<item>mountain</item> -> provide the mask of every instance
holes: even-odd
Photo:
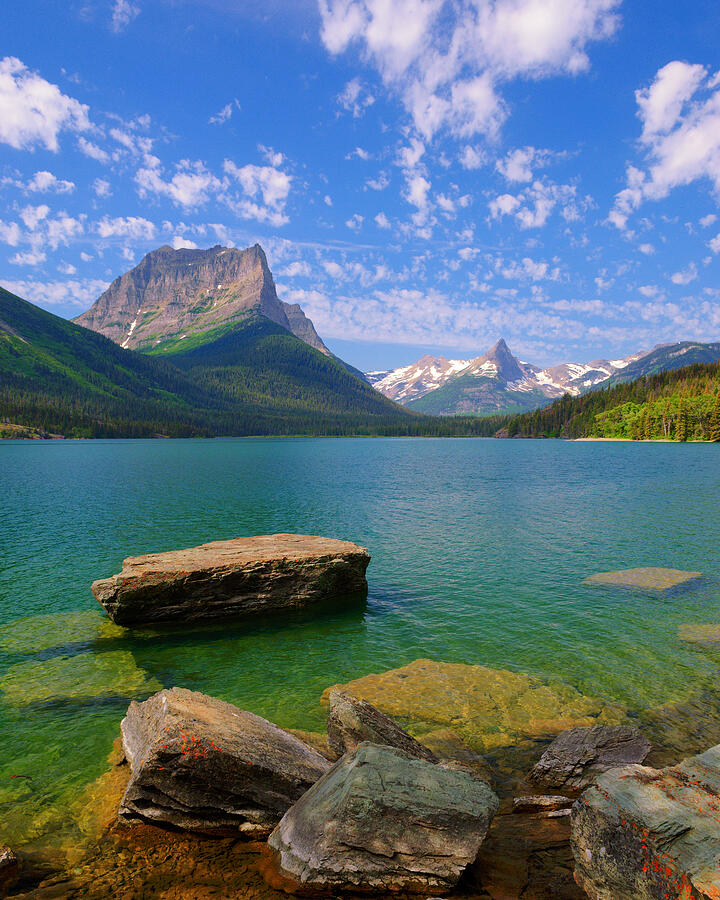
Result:
[[[601,386],[634,379],[651,372],[674,368],[694,362],[710,362],[720,359],[720,344],[687,343],[667,345],[616,360],[596,360],[585,364],[569,363],[543,368],[521,361],[513,355],[502,338],[486,353],[472,360],[449,360],[443,357],[424,356],[414,364],[386,372],[367,373],[368,380],[385,395],[416,411],[438,415],[481,415],[519,412],[536,409],[565,394],[577,396]]]
[[[420,418],[393,403],[346,370],[338,361],[308,345],[280,325],[253,310],[246,315],[175,341],[167,340],[165,354],[146,354],[126,349],[102,335],[51,314],[0,288],[0,421],[57,434],[80,437],[123,437],[211,435],[412,433]]]
[[[161,350],[167,341],[181,340],[187,335],[214,329],[220,324],[242,320],[253,312],[264,316],[326,355],[330,353],[299,305],[286,304],[279,300],[264,251],[258,244],[244,250],[216,246],[209,249],[174,249],[167,245],[147,254],[136,267],[114,280],[88,311],[77,317],[75,322],[110,338],[125,348],[146,351]]]

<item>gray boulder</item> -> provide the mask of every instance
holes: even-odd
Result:
[[[716,900],[720,895],[720,749],[720,744],[700,755],[686,760],[678,765],[658,770],[638,765],[614,769],[600,776],[574,805],[572,815],[572,847],[575,860],[575,879],[592,900]]]
[[[292,804],[330,768],[330,762],[304,743],[263,718],[206,695],[179,688],[161,691],[143,703],[132,702],[121,726],[123,747],[131,768],[131,776],[119,810],[120,818],[131,821],[146,820],[198,831],[240,830],[252,834],[268,834]]]
[[[329,600],[347,601],[347,596],[367,592],[366,570],[371,557],[366,549],[350,542],[314,536],[278,534],[212,542],[193,548],[126,558],[120,574],[96,581],[90,586],[93,594],[116,624],[129,626],[162,621],[187,621],[242,617],[302,607]]]
[[[392,719],[367,702],[340,691],[331,691],[329,695],[330,709],[327,722],[327,738],[329,747],[340,757],[346,752],[355,750],[360,743],[364,741],[396,748],[418,758],[436,762],[434,754],[397,725]]]
[[[398,749],[362,742],[354,752],[347,754],[288,811],[268,840],[281,874],[299,889],[385,893],[402,890],[428,892],[452,888],[475,857],[498,807],[498,799],[488,786],[467,772],[451,770],[414,757]]]
[[[637,729],[627,726],[601,726],[577,727],[563,732],[552,742],[528,775],[529,781],[547,788],[562,790],[580,791],[589,786],[599,774],[616,767],[644,761],[651,749],[651,744]]]

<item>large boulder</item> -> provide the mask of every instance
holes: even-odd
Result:
[[[397,725],[394,721],[367,702],[340,691],[332,691],[329,695],[330,709],[327,722],[327,739],[329,748],[340,757],[346,752],[355,750],[361,742],[368,742],[397,748],[415,757],[432,761],[436,760],[434,754]]]
[[[297,738],[262,718],[217,699],[181,688],[161,691],[143,703],[132,702],[121,725],[123,749],[133,771],[118,813],[122,819],[165,823],[185,829],[203,831],[221,831],[230,828],[253,834],[267,834],[292,804],[330,768],[330,762]]]
[[[300,889],[389,893],[401,890],[428,892],[448,889],[455,885],[465,868],[474,860],[498,806],[498,799],[486,784],[466,772],[450,770],[389,747],[362,742],[354,752],[347,754],[288,811],[268,841],[282,875]]]
[[[574,805],[572,816],[572,838],[576,880],[592,900],[714,900],[720,897],[720,749],[719,745],[700,755],[686,760],[678,765],[658,770],[636,765],[611,770],[599,777]]]
[[[458,664],[419,659],[401,668],[366,676],[343,685],[335,685],[323,692],[323,700],[328,703],[331,690],[340,690],[370,703],[382,712],[398,720],[422,740],[423,735],[443,727],[452,729],[473,749],[482,753],[514,745],[521,740],[548,740],[570,727],[619,722],[623,717],[620,710],[601,701],[583,695],[569,685],[560,683],[550,684],[530,675],[472,665]]]
[[[193,548],[126,558],[121,573],[92,583],[91,590],[115,624],[131,626],[149,622],[203,620],[245,616],[306,606],[333,598],[341,598],[367,591],[366,570],[371,557],[366,549],[350,542],[313,536],[278,534],[212,542]]]
[[[629,726],[595,726],[573,728],[564,732],[553,741],[530,772],[528,780],[545,788],[573,791],[581,791],[590,785],[598,775],[612,768],[643,762],[651,750],[651,744],[636,728]]]

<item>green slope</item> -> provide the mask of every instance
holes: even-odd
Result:
[[[548,398],[539,391],[509,391],[503,381],[492,377],[468,375],[461,375],[453,378],[440,387],[407,404],[407,408],[419,412],[435,415],[482,415],[512,414],[536,408],[547,403]]]
[[[575,397],[565,396],[543,409],[513,417],[504,429],[501,436],[578,438],[595,437],[632,439],[699,440],[720,440],[720,363],[698,364],[667,370]]]
[[[69,436],[102,436],[299,434],[401,433],[420,420],[351,375],[340,363],[315,350],[261,315],[201,335],[160,345],[151,356],[123,349],[107,338],[49,313],[0,288],[0,420]]]

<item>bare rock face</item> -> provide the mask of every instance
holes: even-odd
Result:
[[[720,895],[720,749],[719,745],[678,765],[659,770],[637,765],[612,770],[600,776],[574,805],[572,816],[572,845],[576,865],[574,878],[592,900],[716,900]]]
[[[330,710],[327,722],[328,745],[339,757],[349,751],[354,751],[360,743],[364,741],[400,749],[412,756],[431,761],[436,761],[434,754],[403,730],[390,718],[365,701],[356,699],[348,694],[338,691],[332,691],[329,696]]]
[[[299,306],[285,304],[279,300],[264,251],[258,244],[244,250],[218,246],[205,250],[183,248],[176,250],[166,245],[146,255],[136,267],[114,280],[88,311],[74,319],[78,324],[101,333],[128,349],[151,350],[169,340],[178,340],[257,313],[283,327],[325,354],[330,354]]]
[[[252,834],[267,834],[292,804],[330,768],[330,763],[303,742],[262,718],[214,698],[180,688],[160,691],[143,703],[132,702],[121,726],[123,747],[131,768],[131,776],[119,810],[121,819],[133,821],[141,820],[172,825],[183,829],[209,832],[236,829]]]
[[[334,598],[341,604],[348,596],[367,592],[366,569],[371,557],[366,549],[350,542],[312,536],[277,534],[208,543],[194,548],[126,558],[120,574],[92,583],[93,594],[116,624],[131,625],[161,621],[186,621],[238,617],[301,607]]]
[[[528,780],[547,788],[575,791],[581,791],[590,785],[598,775],[612,768],[643,762],[651,750],[651,744],[637,729],[629,726],[595,726],[573,728],[564,732],[553,741],[529,774]]]
[[[465,772],[450,770],[389,747],[362,742],[354,752],[347,754],[289,810],[268,840],[282,874],[301,889],[372,892],[384,895],[401,890],[429,893],[454,887],[466,867],[474,860],[498,806],[498,799],[488,786]]]

